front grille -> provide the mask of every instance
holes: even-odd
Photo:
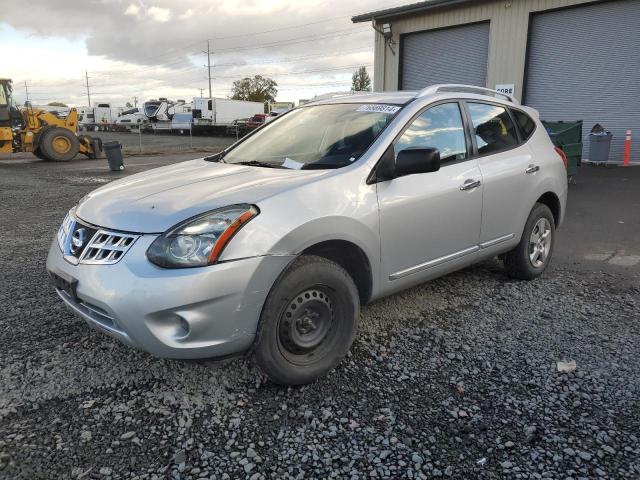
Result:
[[[140,235],[113,231],[97,228],[84,223],[68,214],[58,232],[57,240],[66,260],[75,264],[115,264],[125,255]]]
[[[98,230],[93,236],[84,249],[79,259],[79,263],[90,264],[115,264],[123,257],[137,239],[139,235],[103,230]]]

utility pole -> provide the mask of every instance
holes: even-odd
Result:
[[[209,98],[213,98],[212,93],[211,69],[210,48],[210,42],[211,41],[207,40],[207,54],[208,80],[209,94]]]
[[[134,107],[137,108],[137,96],[134,96]]]
[[[202,99],[203,95],[204,88],[199,88],[200,94],[200,96]]]
[[[26,96],[26,102],[29,102],[29,94],[28,90],[27,81],[24,81],[25,92]]]
[[[208,79],[209,94],[209,98],[212,99],[213,107],[213,120],[214,126],[217,122],[217,113],[216,102],[212,94],[212,88],[211,65],[211,57],[210,44],[210,40],[207,40],[207,52],[206,50],[207,57]]]
[[[88,106],[91,107],[91,101],[89,87],[89,82],[88,71],[86,70],[85,69],[86,86],[88,102]]]

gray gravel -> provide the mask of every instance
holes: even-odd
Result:
[[[62,307],[43,270],[47,247],[67,208],[88,191],[111,178],[101,171],[73,172],[72,167],[38,163],[9,167],[0,164],[0,232],[0,311],[0,479],[101,478],[249,478],[611,478],[640,478],[640,285],[637,274],[597,273],[558,267],[531,283],[507,280],[497,262],[489,262],[364,307],[359,334],[347,360],[330,376],[304,388],[284,389],[267,382],[250,360],[242,357],[221,362],[183,362],[154,359],[93,331]],[[577,369],[571,373],[558,373],[557,361],[576,361]]]

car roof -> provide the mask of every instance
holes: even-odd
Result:
[[[308,103],[304,106],[311,105],[356,103],[385,104],[399,105],[403,106],[418,98],[423,98],[441,96],[447,97],[485,99],[490,99],[515,105],[520,104],[514,97],[500,92],[482,87],[468,85],[450,84],[431,85],[419,91],[397,91],[393,92],[355,93],[336,94],[328,98]]]
[[[396,92],[382,92],[366,93],[340,94],[324,99],[307,103],[305,105],[335,104],[354,103],[388,104],[397,105],[405,105],[415,99],[417,95],[418,91],[398,91]]]

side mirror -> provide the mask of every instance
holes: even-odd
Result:
[[[394,172],[394,177],[399,177],[413,174],[428,173],[438,171],[441,165],[440,154],[439,150],[434,148],[417,148],[413,149],[406,149],[399,152],[396,161]]]

